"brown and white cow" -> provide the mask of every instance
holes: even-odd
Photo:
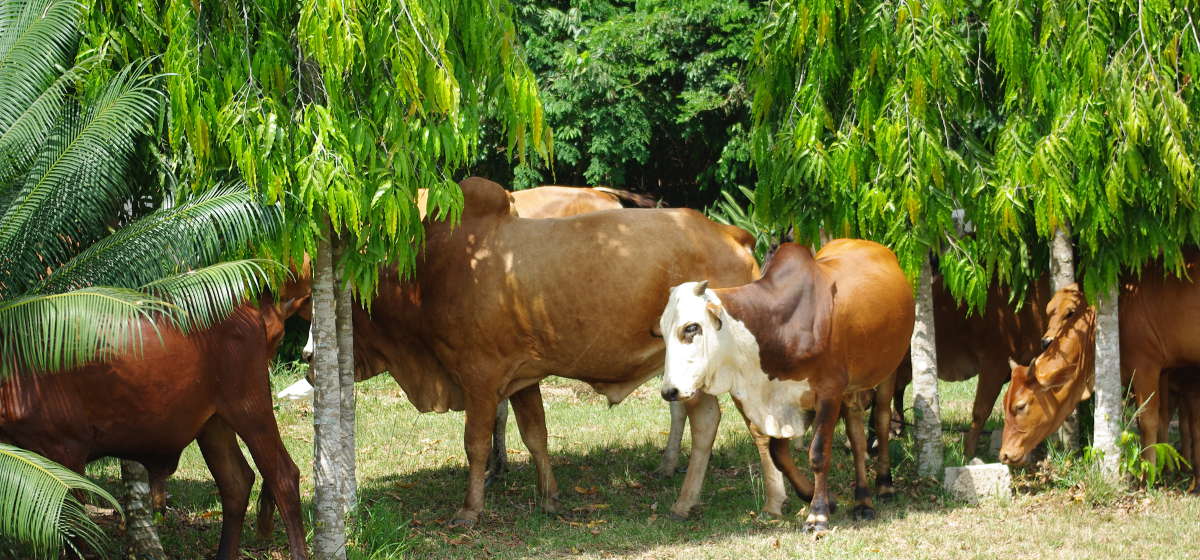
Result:
[[[891,377],[908,348],[914,322],[913,292],[890,249],[864,240],[835,240],[824,246],[814,258],[809,248],[791,243],[782,245],[760,279],[744,286],[710,290],[705,283],[688,282],[674,287],[659,324],[668,346],[662,393],[666,400],[690,399],[730,392],[754,430],[770,437],[770,455],[802,497],[813,497],[805,530],[826,530],[830,508],[827,478],[833,429],[845,396],[874,387]],[[810,486],[792,462],[787,439],[800,436],[805,424],[804,410],[816,410],[810,456],[816,485]],[[861,493],[868,495],[865,468],[856,471],[860,514],[870,507]],[[865,447],[861,427],[855,430],[860,448]],[[884,427],[888,422],[885,404],[881,417]]]
[[[94,363],[61,373],[33,375],[19,374],[0,384],[0,437],[82,473],[87,462],[109,456],[140,462],[147,467],[156,501],[161,503],[163,482],[176,468],[181,451],[195,439],[217,484],[223,508],[222,534],[216,558],[235,559],[254,475],[238,447],[237,437],[242,437],[264,479],[262,506],[273,496],[283,518],[293,559],[307,559],[299,495],[299,471],[282,444],[273,412],[267,367],[282,333],[282,320],[294,310],[294,301],[284,302],[285,311],[273,305],[239,307],[230,317],[205,330],[186,335],[162,322],[156,327],[145,321],[134,339]],[[259,520],[259,534],[270,531],[270,508]]]
[[[1168,275],[1160,266],[1154,265],[1143,270],[1139,279],[1127,279],[1121,284],[1118,303],[1121,373],[1123,386],[1131,386],[1137,405],[1144,407],[1138,420],[1145,457],[1152,460],[1155,451],[1149,447],[1161,440],[1164,433],[1164,393],[1168,388],[1164,371],[1171,369],[1183,377],[1198,370],[1192,369],[1200,365],[1200,326],[1194,319],[1200,312],[1200,285]],[[1013,365],[1011,385],[1004,399],[1005,425],[1000,460],[1010,464],[1023,464],[1036,445],[1057,428],[1080,401],[1090,396],[1094,381],[1095,309],[1088,305],[1079,286],[1071,285],[1056,293],[1047,306],[1049,324],[1044,337],[1045,350],[1026,367]],[[1193,279],[1200,273],[1200,255],[1190,254],[1185,263],[1185,274]],[[1180,376],[1176,384],[1185,386],[1192,381]]]
[[[970,427],[964,442],[964,457],[974,457],[982,430],[1004,386],[1011,376],[1008,361],[1011,357],[1025,364],[1041,351],[1040,341],[1046,328],[1045,306],[1050,298],[1048,278],[1043,276],[1026,294],[1027,301],[1018,311],[1010,301],[1011,291],[995,284],[989,290],[983,310],[972,311],[955,301],[939,275],[934,279],[933,292],[938,376],[940,380],[953,382],[964,381],[978,375]],[[911,364],[907,356],[897,371],[896,387],[893,399],[893,417],[902,424],[904,395],[907,386],[911,381]]]
[[[465,203],[460,226],[433,221],[426,222],[426,247],[417,260],[415,278],[402,282],[393,271],[384,272],[369,314],[359,306],[354,311],[356,376],[360,380],[388,371],[419,411],[466,410],[465,439],[469,469],[467,497],[450,524],[473,525],[483,505],[485,464],[490,450],[497,403],[506,396],[511,399],[523,440],[537,469],[542,507],[557,510],[557,485],[550,468],[539,381],[552,374],[585,381],[615,404],[663,369],[664,343],[654,329],[671,285],[706,278],[720,286],[740,285],[757,277],[758,268],[751,251],[753,237],[739,228],[715,223],[689,209],[629,209],[594,212],[565,218],[529,219],[516,216],[506,191],[494,182],[472,177],[461,183]],[[683,487],[672,513],[686,516],[697,501],[721,414],[715,398],[705,396],[685,405],[692,423],[693,449]],[[783,500],[781,482],[768,489],[768,511],[778,514]],[[763,441],[762,454],[766,467],[772,470]]]

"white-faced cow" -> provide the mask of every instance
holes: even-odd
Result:
[[[491,181],[473,177],[461,182],[465,204],[460,226],[433,221],[426,222],[427,243],[418,260],[414,279],[401,281],[392,270],[384,273],[370,314],[358,307],[354,312],[356,379],[364,379],[388,371],[419,411],[466,410],[465,439],[469,469],[467,496],[451,525],[475,524],[483,505],[485,465],[492,443],[496,405],[502,398],[510,397],[522,436],[537,469],[543,508],[556,511],[558,490],[550,466],[539,381],[551,374],[585,381],[615,404],[663,369],[664,344],[655,327],[670,286],[689,280],[711,279],[713,285],[735,286],[757,277],[752,236],[738,228],[714,223],[696,211],[685,209],[628,209],[594,212],[566,218],[527,219],[516,216],[506,190]],[[721,414],[715,397],[704,396],[685,403],[692,425],[693,449],[682,491],[671,512],[685,517],[697,501]],[[782,504],[782,481],[765,452],[765,440],[758,441],[768,476],[768,512],[779,514]]]
[[[913,292],[891,251],[876,243],[859,240],[834,240],[814,257],[808,248],[793,243],[783,244],[758,281],[735,288],[709,289],[705,283],[688,282],[673,288],[659,324],[668,346],[662,393],[668,401],[730,392],[753,428],[770,437],[770,455],[803,498],[812,497],[805,530],[825,530],[830,512],[827,480],[830,458],[832,432],[844,398],[854,392],[873,388],[891,376],[908,349],[914,322]],[[802,434],[805,410],[816,410],[810,460],[815,476],[815,486],[809,486],[792,461],[787,440]],[[858,487],[867,494],[865,472],[860,469]]]

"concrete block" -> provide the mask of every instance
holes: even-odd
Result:
[[[944,475],[944,487],[952,494],[971,503],[978,503],[989,498],[1007,498],[1011,496],[1011,475],[1007,466],[999,463],[983,464],[977,460],[973,464],[961,467],[946,467]]]

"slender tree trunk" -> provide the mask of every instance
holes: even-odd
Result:
[[[355,429],[356,423],[356,411],[353,333],[353,306],[351,290],[348,283],[344,281],[343,269],[340,264],[346,249],[344,240],[333,238],[336,303],[336,319],[340,400],[341,449],[340,458],[342,472],[339,478],[342,483],[343,513],[353,511],[357,503]]]
[[[1055,230],[1051,246],[1051,258],[1050,267],[1052,287],[1054,293],[1075,282],[1073,250],[1070,235],[1065,226]],[[1076,451],[1079,447],[1079,423],[1077,411],[1072,411],[1054,436],[1067,450]]]
[[[914,390],[914,406],[916,422],[918,449],[918,473],[922,476],[941,477],[943,465],[943,445],[937,382],[936,346],[932,290],[932,277],[930,264],[927,258],[921,271],[916,290],[916,320],[911,340],[912,385]]]
[[[313,309],[312,332],[314,347],[312,366],[314,377],[314,474],[315,478],[314,517],[314,555],[317,560],[345,560],[346,554],[344,484],[340,481],[344,473],[343,462],[338,458],[343,454],[339,354],[338,350],[335,281],[331,242],[322,238],[318,243],[313,272]]]
[[[1118,476],[1119,450],[1117,445],[1120,428],[1123,395],[1120,370],[1119,305],[1119,285],[1113,285],[1099,299],[1097,307],[1095,350],[1095,376],[1094,447],[1102,453],[1102,472],[1108,477],[1115,480]]]
[[[134,461],[121,460],[122,481],[125,487],[123,508],[126,514],[126,530],[132,549],[132,556],[140,560],[164,560],[166,556],[154,526],[154,513],[151,506],[148,472],[142,464]]]

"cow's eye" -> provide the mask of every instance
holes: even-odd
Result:
[[[1023,413],[1026,409],[1028,405],[1028,402],[1022,402],[1017,404],[1014,408],[1014,413],[1019,414]]]
[[[686,343],[691,343],[694,337],[700,334],[702,330],[699,324],[695,323],[689,323],[682,329],[682,341]]]

